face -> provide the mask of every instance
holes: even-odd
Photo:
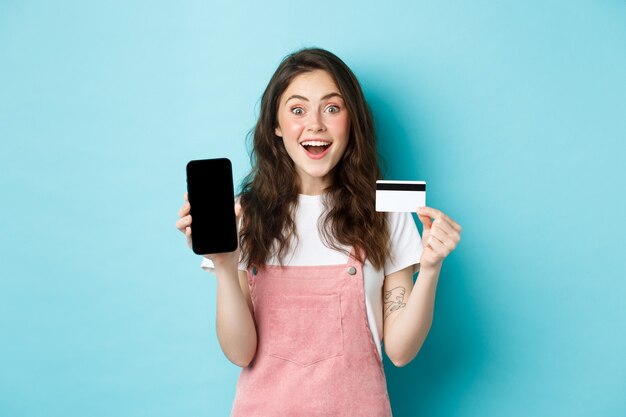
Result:
[[[286,149],[294,163],[301,182],[301,194],[318,194],[331,183],[331,173],[344,154],[348,144],[350,129],[350,120],[342,97],[333,79],[325,70],[315,70],[298,75],[294,78],[280,98],[278,112],[278,125],[275,130],[276,135],[282,138]]]

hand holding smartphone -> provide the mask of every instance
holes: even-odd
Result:
[[[234,207],[234,192],[231,162],[225,158],[194,160],[189,162],[186,168],[188,197],[191,219],[191,239],[193,252],[200,255],[229,252],[235,251],[238,246],[238,242],[236,218]]]

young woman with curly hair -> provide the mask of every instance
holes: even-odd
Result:
[[[376,138],[372,115],[356,77],[340,58],[323,49],[307,48],[290,54],[281,62],[262,96],[260,114],[254,130],[251,172],[244,181],[236,211],[240,222],[238,251],[204,256],[202,267],[217,275],[217,335],[223,351],[230,361],[242,367],[231,416],[370,416],[375,417],[392,416],[382,361],[382,340],[386,354],[397,367],[413,360],[430,330],[436,289],[443,260],[459,244],[461,227],[443,212],[427,206],[416,211],[424,227],[421,239],[410,213],[381,213],[375,211],[375,182],[382,177],[377,161]],[[190,245],[192,221],[187,200],[180,211],[176,227],[185,234]],[[414,286],[413,274],[419,270],[419,278]]]

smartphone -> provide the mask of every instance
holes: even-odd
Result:
[[[186,165],[188,199],[190,204],[190,214],[192,218],[191,228],[192,236],[192,248],[193,252],[200,255],[235,251],[238,246],[237,226],[234,208],[235,201],[232,174],[232,166],[230,160],[226,158],[218,158],[216,159],[192,160]]]

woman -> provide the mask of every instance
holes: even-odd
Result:
[[[236,210],[240,220],[240,252],[206,255],[201,266],[217,274],[217,337],[226,356],[242,368],[232,412],[233,416],[386,416],[392,415],[381,357],[381,342],[384,337],[385,352],[396,366],[404,366],[416,356],[431,326],[436,287],[443,260],[459,243],[461,227],[441,211],[428,207],[418,208],[418,217],[424,226],[421,240],[410,213],[379,213],[375,211],[375,182],[382,177],[377,163],[376,144],[373,119],[355,75],[338,57],[323,49],[307,48],[286,56],[272,77],[262,97],[260,115],[254,131],[252,171],[245,180]],[[187,200],[180,211],[176,227],[185,234],[190,245],[192,221]],[[418,269],[420,274],[414,288],[412,276]]]

